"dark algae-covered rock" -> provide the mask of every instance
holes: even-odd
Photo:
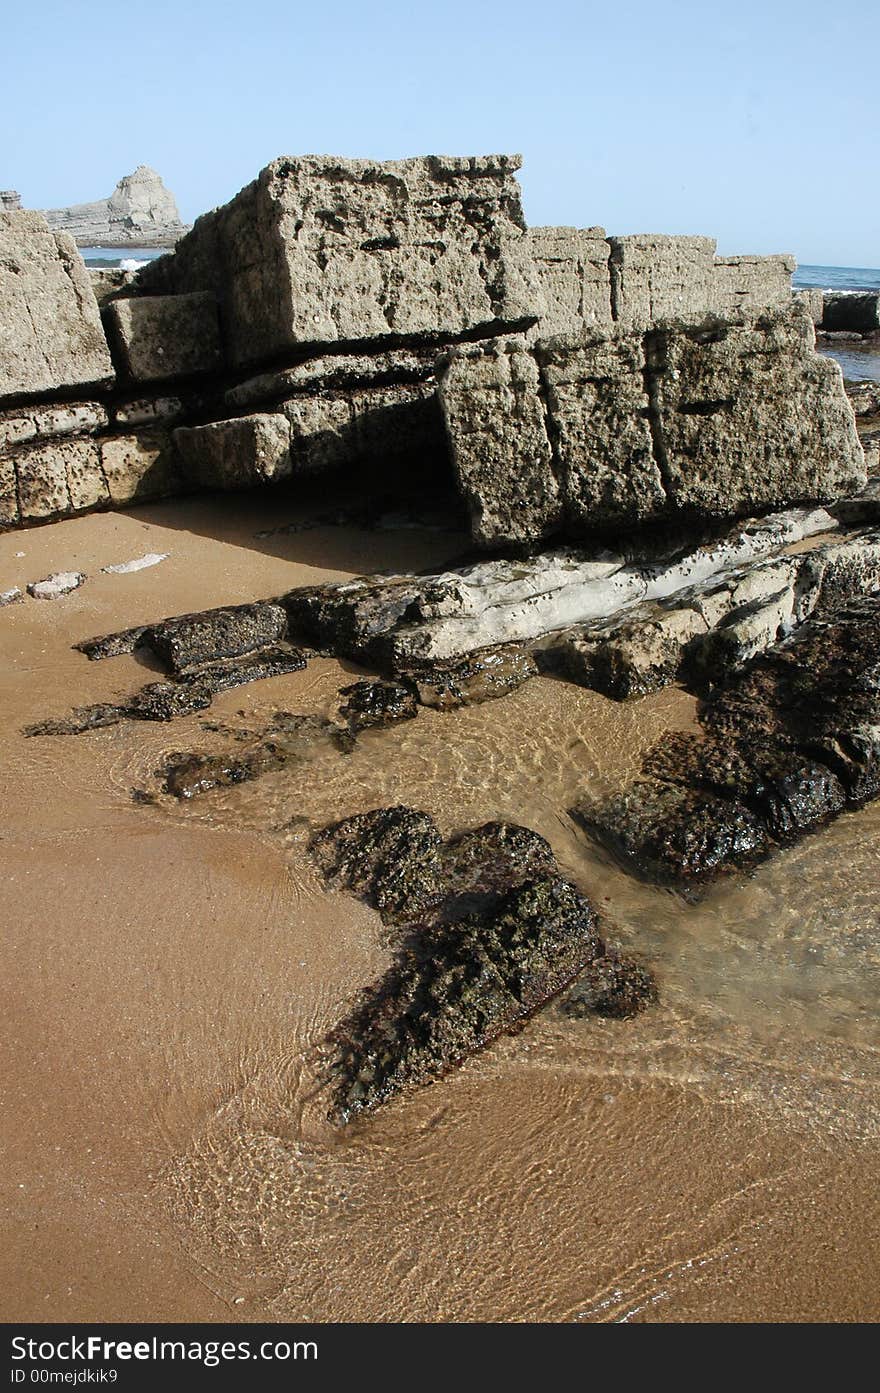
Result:
[[[416,717],[418,704],[414,695],[408,688],[388,682],[372,682],[363,680],[340,689],[339,695],[347,699],[340,707],[340,717],[348,722],[349,727],[353,732],[372,727],[381,727]]]
[[[622,956],[615,950],[610,948],[591,962],[588,969],[560,1001],[560,1009],[568,1018],[577,1019],[593,1014],[615,1019],[630,1018],[658,1000],[656,983],[651,973],[640,963]]]
[[[330,1117],[339,1124],[377,1106],[402,1089],[434,1080],[505,1032],[513,1030],[579,976],[580,1003],[569,1014],[631,1015],[657,997],[651,974],[604,945],[591,904],[561,875],[550,845],[539,834],[516,824],[493,822],[443,840],[431,816],[407,807],[375,809],[325,828],[312,839],[311,852],[329,885],[358,894],[401,931],[393,963],[382,978],[364,991],[350,1014],[330,1035],[333,1101]]]
[[[698,884],[719,875],[757,862],[767,853],[768,835],[756,817],[738,801],[718,798],[705,792],[658,781],[638,780],[614,797],[598,804],[583,799],[572,811],[587,830],[645,878],[663,883]]]
[[[512,644],[479,650],[452,662],[425,662],[399,671],[400,678],[413,686],[422,705],[442,710],[449,710],[504,696],[515,690],[539,671],[535,659],[521,647]]]
[[[625,863],[650,878],[688,888],[730,871],[748,869],[772,852],[822,825],[848,807],[855,807],[880,795],[880,595],[865,595],[827,614],[812,616],[790,637],[766,650],[706,702],[699,713],[704,734],[669,734],[645,756],[641,777],[620,793],[599,803],[585,798],[575,806],[574,815]]]
[[[387,923],[400,923],[416,921],[440,899],[442,893],[441,836],[430,815],[402,806],[367,812],[324,828],[312,840],[311,853],[328,883],[333,886],[350,890],[378,910]]]
[[[234,733],[239,748],[224,753],[182,752],[169,755],[157,773],[162,791],[180,799],[189,799],[218,787],[226,787],[250,781],[293,764],[301,764],[315,748],[330,744],[344,754],[351,749],[351,735],[346,729],[316,715],[276,712],[263,731]]]
[[[393,966],[377,984],[367,990],[351,1015],[336,1028],[330,1040],[334,1047],[332,1119],[340,1124],[382,1103],[402,1089],[434,1080],[505,1032],[513,1030],[567,984],[598,955],[596,921],[588,902],[563,879],[547,877],[527,882],[511,890],[492,911],[430,926],[409,941]]]

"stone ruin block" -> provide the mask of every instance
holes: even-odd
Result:
[[[556,469],[564,499],[566,531],[579,536],[599,526],[643,524],[660,516],[669,508],[652,437],[642,335],[612,330],[609,334],[585,335],[580,341],[561,339],[538,344],[535,351],[540,370],[555,444]]]
[[[111,342],[118,357],[117,365],[123,375],[137,383],[203,374],[219,370],[222,364],[217,306],[214,296],[206,291],[191,294],[115,299],[104,309]]]
[[[529,254],[535,263],[543,300],[542,314],[537,331],[542,336],[579,333],[587,327],[611,324],[611,286],[609,262],[610,248],[603,228],[580,229],[565,227],[530,228],[527,234]]]
[[[195,427],[180,427],[173,432],[173,441],[180,457],[184,476],[189,483],[211,489],[242,489],[288,477],[292,471],[290,447],[290,427],[285,415],[278,413],[257,413],[250,415]]]
[[[656,331],[648,336],[648,365],[652,379],[652,400],[667,495],[672,508],[699,516],[722,517],[799,502],[833,500],[864,485],[864,460],[838,364],[815,353],[813,326],[799,307],[784,313],[707,330],[685,326]]]
[[[783,307],[789,303],[792,293],[791,278],[796,266],[794,258],[787,255],[769,256],[743,256],[715,257],[711,306],[715,313],[723,318],[754,310],[776,306]]]
[[[423,473],[448,458],[436,386],[433,382],[399,384],[326,393],[301,393],[277,403],[273,409],[193,427],[180,427],[172,433],[188,481],[204,488],[233,489],[349,467],[362,461],[378,468],[403,462]]]
[[[456,477],[470,512],[473,536],[485,545],[536,539],[556,532],[562,523],[562,502],[554,468],[544,405],[540,395],[538,365],[521,341],[495,342],[483,349],[459,349],[452,354],[442,379],[441,398]]]
[[[21,523],[42,521],[98,506],[109,501],[109,493],[101,465],[100,449],[95,441],[87,439],[61,439],[32,447],[15,457]]]
[[[319,156],[277,159],[225,206],[200,218],[174,252],[140,271],[139,286],[153,293],[211,291],[220,299],[228,359],[235,366],[254,363],[310,345],[426,338],[439,341],[475,332],[527,327],[539,314],[539,293],[534,269],[528,257],[519,187],[515,177],[519,156],[427,157],[384,163]]]
[[[643,333],[620,328],[539,342],[531,350],[522,341],[454,352],[441,378],[440,389],[455,468],[469,509],[474,538],[485,545],[533,542],[557,533],[577,540],[598,532],[674,518],[718,519],[766,511],[794,502],[827,501],[857,491],[865,481],[865,461],[838,365],[814,353],[813,328],[801,306],[730,323],[669,323]]]
[[[805,288],[792,291],[796,301],[804,306],[815,327],[821,325],[824,313],[824,291],[819,288]]]
[[[65,233],[53,234],[40,214],[24,211],[0,212],[0,398],[49,392],[66,387],[106,383],[112,380],[113,371],[93,290],[86,269],[72,239]]]
[[[167,496],[180,491],[183,483],[178,461],[167,432],[160,430],[145,430],[135,433],[112,436],[101,442],[101,462],[111,501],[116,506],[124,506]]]
[[[706,313],[713,303],[716,240],[704,237],[638,234],[610,238],[610,264],[613,317],[625,329],[645,328],[659,320]]]

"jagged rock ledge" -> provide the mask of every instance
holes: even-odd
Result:
[[[582,799],[573,810],[575,817],[638,875],[693,891],[721,875],[751,868],[776,849],[821,826],[848,807],[858,807],[880,795],[880,595],[873,594],[847,604],[827,616],[809,618],[793,636],[768,649],[705,704],[699,717],[705,734],[666,736],[645,758],[641,777],[609,800]]]

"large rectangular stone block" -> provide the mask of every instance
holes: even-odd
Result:
[[[118,358],[117,366],[124,375],[137,382],[150,382],[217,371],[222,365],[216,298],[209,291],[169,296],[148,296],[115,300],[104,311],[110,334],[110,341]]]
[[[785,254],[770,256],[735,256],[715,258],[711,306],[720,317],[734,317],[740,313],[774,307],[783,307],[790,302],[792,292],[791,278],[796,266],[794,258]]]
[[[528,230],[528,247],[537,269],[543,301],[541,317],[536,332],[545,337],[560,334],[575,334],[595,325],[611,325],[610,247],[603,228],[580,229],[565,227],[539,227]]]
[[[183,483],[178,460],[167,431],[158,430],[144,430],[136,433],[111,436],[101,443],[102,465],[111,500],[116,506],[124,506],[170,495],[180,491]]]
[[[459,350],[452,354],[441,379],[440,394],[457,481],[469,510],[474,538],[487,545],[536,539],[555,532],[562,522],[562,504],[542,398],[537,363],[521,341],[491,343],[483,349]]]
[[[317,155],[275,160],[230,203],[200,218],[171,254],[142,269],[138,283],[152,292],[214,291],[221,303],[227,355],[234,365],[253,363],[307,345],[403,338],[446,339],[474,331],[522,327],[538,318],[539,296],[535,269],[527,252],[515,156],[427,157],[382,163]]]
[[[813,325],[800,304],[787,311],[709,330],[684,325],[648,334],[648,360],[666,490],[675,509],[709,517],[775,508],[800,501],[826,501],[854,492],[864,483],[865,467],[852,410],[845,395],[839,365],[815,353]]]
[[[94,440],[61,438],[22,450],[16,457],[21,522],[42,521],[99,506],[109,501],[109,493],[102,469],[99,446]]]
[[[42,393],[69,386],[92,385],[112,381],[113,371],[95,297],[85,266],[71,238],[65,233],[52,233],[39,213],[23,211],[0,213],[0,398]]]
[[[715,239],[703,237],[639,234],[609,238],[613,317],[624,329],[645,328],[659,320],[709,313],[713,304]]]
[[[561,340],[538,343],[536,352],[546,396],[565,507],[567,529],[577,536],[598,527],[636,524],[652,520],[666,511],[668,501],[654,452],[642,335],[612,331],[585,335],[581,341]]]
[[[292,472],[290,424],[282,413],[255,413],[250,415],[194,427],[181,427],[173,431],[173,441],[180,458],[185,479],[191,484],[210,489],[242,489],[288,477]]]
[[[667,519],[718,519],[762,512],[800,502],[832,501],[857,491],[865,481],[865,461],[838,365],[815,353],[813,326],[802,306],[728,321],[675,322],[643,331],[614,328],[525,345],[522,340],[456,351],[441,377],[440,389],[452,454],[475,539],[487,545],[532,543],[554,534],[574,539]]]

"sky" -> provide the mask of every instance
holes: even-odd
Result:
[[[0,85],[0,188],[17,188],[26,207],[53,207],[107,197],[120,177],[142,162],[157,169],[176,196],[184,221],[228,199],[280,154],[324,153],[387,159],[423,154],[521,153],[524,207],[528,224],[602,225],[610,232],[698,233],[717,237],[722,254],[793,252],[801,263],[880,267],[880,98],[875,69],[880,43],[880,6],[875,1],[705,0],[581,0],[444,0],[440,3],[321,0],[158,0],[126,4],[7,0],[3,22],[3,79]]]

